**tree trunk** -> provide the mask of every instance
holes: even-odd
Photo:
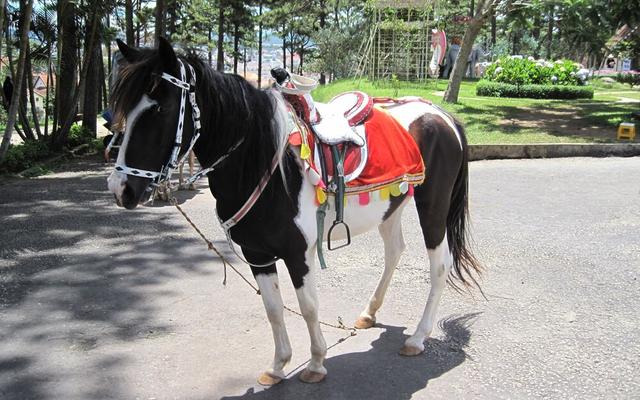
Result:
[[[29,43],[27,43],[27,50],[25,64],[26,74],[25,74],[27,86],[29,93],[29,97],[32,117],[36,134],[38,139],[41,139],[43,136],[40,126],[35,99],[34,82],[33,70],[31,60],[31,53]]]
[[[457,102],[461,83],[466,70],[468,57],[471,52],[474,42],[486,20],[489,16],[493,14],[495,7],[495,0],[487,0],[478,2],[475,16],[471,19],[463,37],[461,48],[453,66],[453,72],[450,77],[448,86],[443,99],[447,102],[452,103]]]
[[[260,0],[259,5],[259,21],[258,44],[258,59],[257,84],[258,88],[261,88],[262,74],[262,58],[263,36],[263,30],[262,15],[263,7],[262,0]],[[246,57],[245,62],[246,64]]]
[[[155,27],[154,42],[155,46],[158,46],[159,42],[158,43],[159,37],[164,37],[166,29],[165,26],[166,4],[165,0],[156,0],[155,15]]]
[[[60,148],[66,143],[71,126],[74,120],[75,108],[72,108],[69,112],[61,121],[64,121],[52,141],[54,148]],[[99,22],[100,17],[96,11],[93,16],[94,20],[87,24],[92,27],[92,28],[87,39],[92,44],[96,43],[98,20]],[[84,63],[81,71],[80,72],[80,78],[78,83],[78,87],[83,87],[86,79],[89,63]],[[78,102],[81,90],[76,90],[70,103],[75,106]],[[94,50],[92,45],[88,50],[86,54],[92,54]]]
[[[325,0],[320,0],[320,4],[319,25],[320,29],[324,29],[326,25],[326,10],[325,8],[326,4]],[[319,84],[324,85],[326,84],[326,78],[325,73],[323,70],[320,74],[319,80]],[[302,56],[301,58],[301,65],[302,63]]]
[[[547,60],[551,60],[551,49],[553,37],[554,17],[554,6],[550,5],[548,17],[549,18],[548,23],[547,35],[546,58]]]
[[[30,24],[28,23],[31,19],[33,0],[26,0],[26,5],[21,0],[21,6],[24,4],[22,8],[23,21],[28,21],[21,25],[20,34],[20,43],[21,45],[16,73],[15,86],[12,96],[11,103],[8,110],[7,121],[2,141],[0,145],[0,163],[5,159],[11,140],[14,125],[16,121],[16,116],[19,103],[19,99],[21,92],[21,86],[25,69],[25,62]]]
[[[85,61],[86,77],[84,81],[83,115],[82,122],[83,128],[87,129],[91,132],[93,137],[97,137],[97,115],[100,96],[99,95],[102,89],[100,82],[100,59],[102,58],[100,33],[101,31],[100,22],[100,18],[95,16],[91,18],[93,21],[89,27],[88,32],[97,32],[93,35],[93,40],[87,40],[85,43]]]
[[[290,50],[289,48],[290,54],[290,69],[289,69],[292,73],[294,70],[294,53],[295,53],[293,40],[291,40],[290,45]]]
[[[49,42],[47,60],[48,66],[48,76],[46,84],[46,91],[45,104],[44,133],[45,136],[48,136],[49,120],[49,107],[50,97],[51,83],[53,79],[52,56],[52,44]]]
[[[237,74],[238,61],[239,57],[239,51],[240,33],[240,29],[238,21],[234,22],[234,39],[233,64],[233,68],[234,74]]]
[[[224,72],[224,5],[221,0],[219,6],[218,25],[218,29],[217,36],[218,34],[217,45],[217,59],[216,70],[220,72]]]
[[[282,47],[283,55],[283,68],[287,69],[286,52],[286,35],[285,31],[286,29],[286,25],[284,22],[282,27],[283,29]]]
[[[77,90],[77,77],[76,72],[78,60],[77,58],[76,43],[77,29],[75,19],[75,3],[68,0],[61,0],[58,4],[58,18],[61,32],[59,37],[61,42],[61,51],[59,75],[57,82],[57,95],[56,99],[57,105],[57,126],[54,126],[54,131],[52,136],[52,140],[54,147],[61,148],[66,142],[68,133],[58,128],[61,126],[70,125],[75,116],[76,104],[74,97]],[[66,120],[71,118],[71,122]]]
[[[2,41],[5,30],[4,21],[5,23],[6,9],[6,0],[0,0],[0,54],[1,56],[2,45]]]
[[[304,49],[302,46],[299,50],[299,57],[300,59],[298,69],[298,73],[299,75],[303,75],[303,67],[304,53]]]
[[[540,15],[536,15],[534,18],[532,33],[532,37],[533,37],[536,44],[533,56],[535,59],[539,59],[540,55],[540,51],[542,44],[540,40],[540,36],[542,24],[543,23],[542,19]]]
[[[129,46],[135,46],[134,40],[134,36],[133,13],[133,0],[125,0],[125,22],[126,44]]]
[[[243,45],[243,78],[247,79],[246,78],[247,68],[247,49],[246,45]]]
[[[496,17],[494,14],[491,18],[491,40],[492,50],[496,43],[497,29],[497,22]]]
[[[176,31],[177,9],[177,0],[167,0],[166,11],[168,17],[166,25],[166,33],[169,40]]]
[[[208,52],[208,65],[211,66],[212,66],[212,45],[211,47],[212,39],[212,31],[211,27],[209,27],[208,32],[208,42],[207,46]]]
[[[29,74],[26,68],[26,58],[24,72],[22,76],[23,83],[21,87],[21,94],[19,100],[19,115],[22,127],[24,131],[25,137],[29,140],[36,140],[36,137],[33,132],[28,116],[27,106],[28,96],[28,80]],[[28,47],[27,52],[28,54]]]
[[[98,102],[99,108],[103,110],[108,108],[108,101],[109,95],[108,88],[106,82],[107,82],[106,77],[109,75],[105,69],[104,61],[104,57],[102,57],[102,47],[100,44],[100,48],[99,67],[99,83],[102,87],[101,94],[102,92],[101,98]]]

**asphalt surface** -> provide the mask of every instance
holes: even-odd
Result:
[[[222,267],[173,207],[158,204],[131,212],[117,209],[106,189],[106,168],[90,161],[71,171],[38,178],[0,183],[0,399],[7,399],[455,399],[573,399],[640,398],[640,289],[640,158],[483,161],[471,163],[471,209],[476,252],[488,268],[482,284],[488,299],[446,291],[439,312],[440,323],[422,356],[404,359],[397,354],[407,333],[419,322],[429,286],[426,255],[413,206],[407,207],[403,220],[407,246],[375,327],[342,341],[345,331],[323,328],[329,345],[326,381],[315,385],[302,384],[296,377],[308,357],[309,338],[302,318],[286,314],[293,350],[290,379],[268,390],[257,385],[256,378],[273,357],[272,335],[259,297],[231,271],[225,288]],[[365,304],[382,270],[382,242],[374,232],[355,238],[351,248],[328,255],[329,269],[319,273],[320,315],[326,322],[352,324]],[[197,191],[178,193],[184,207],[221,249],[230,256],[213,213],[214,201],[202,184]],[[291,283],[281,268],[281,281],[286,303],[297,308]],[[235,261],[248,276],[248,268]]]

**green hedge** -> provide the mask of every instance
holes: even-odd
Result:
[[[581,98],[592,99],[594,94],[593,88],[584,86],[546,85],[522,85],[520,86],[496,82],[491,82],[484,80],[480,80],[476,86],[476,94],[480,96],[501,97],[526,98],[543,99],[579,99]]]
[[[640,73],[618,73],[615,78],[618,82],[625,84],[629,84],[631,87],[636,86],[640,86]]]

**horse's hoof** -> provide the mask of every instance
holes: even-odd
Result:
[[[321,373],[308,370],[310,369],[306,369],[300,374],[299,378],[302,382],[309,383],[316,383],[320,382],[325,379],[326,375],[326,374]]]
[[[401,350],[399,352],[400,355],[410,357],[420,355],[424,350],[417,347],[411,346],[405,344]]]
[[[360,316],[354,324],[355,328],[360,329],[368,329],[374,326],[376,322],[376,321],[375,317],[366,317]]]
[[[196,190],[195,184],[193,183],[192,183],[188,185],[188,190]]]
[[[258,379],[258,383],[263,386],[272,386],[277,384],[281,382],[282,378],[272,375],[266,372],[265,372],[260,375]]]

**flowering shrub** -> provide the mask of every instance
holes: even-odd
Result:
[[[501,97],[524,98],[547,99],[575,99],[584,98],[589,99],[593,98],[594,92],[592,87],[588,86],[564,85],[538,85],[534,84],[520,85],[515,85],[498,82],[490,82],[482,79],[476,86],[476,93],[478,96]]]
[[[502,57],[488,67],[485,72],[483,78],[489,81],[511,84],[516,86],[533,84],[546,85],[585,85],[588,71],[580,69],[579,65],[569,60],[560,60],[552,63],[547,61],[522,58],[523,57]]]

